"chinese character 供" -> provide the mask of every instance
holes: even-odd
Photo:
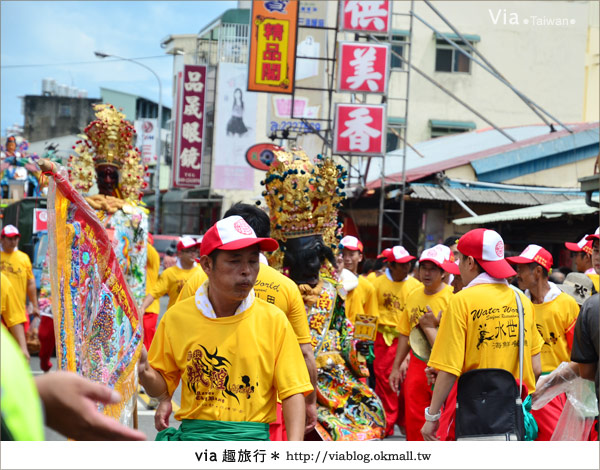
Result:
[[[263,58],[264,60],[273,61],[280,61],[281,59],[281,53],[279,50],[279,44],[275,43],[267,43],[266,46],[265,50],[263,53]]]
[[[384,9],[380,7],[385,3],[382,1],[363,1],[355,0],[347,2],[344,12],[351,12],[351,28],[367,28],[372,21],[374,28],[380,31],[385,28],[385,22],[382,18],[388,17],[388,12]]]
[[[280,79],[281,64],[277,63],[263,63],[262,80],[279,81]]]
[[[381,131],[367,126],[374,120],[369,114],[368,109],[362,108],[358,108],[355,110],[350,112],[349,117],[353,118],[344,123],[346,130],[340,134],[343,137],[349,137],[349,145],[351,150],[367,151],[370,145],[369,140],[372,138],[376,138],[381,135]]]
[[[350,61],[350,65],[354,68],[354,74],[346,79],[350,88],[354,90],[360,87],[365,82],[366,82],[370,90],[374,91],[378,90],[378,85],[376,81],[382,79],[382,74],[374,69],[374,64],[376,57],[376,49],[372,47],[368,47],[364,49],[360,48],[354,48],[354,60]]]
[[[182,129],[182,135],[184,139],[191,143],[199,143],[203,140],[200,136],[199,122],[188,122],[183,124]]]
[[[282,41],[283,39],[283,24],[278,24],[266,23],[264,30],[264,36],[267,40]]]
[[[203,118],[202,117],[202,112],[200,109],[200,97],[196,96],[186,96],[185,99],[187,103],[184,108],[183,114],[189,116],[194,116],[199,119]]]

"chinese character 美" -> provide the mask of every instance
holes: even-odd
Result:
[[[275,43],[267,43],[266,46],[265,50],[263,53],[263,59],[266,60],[273,61],[277,61],[281,60],[281,53],[279,50],[279,44]]]
[[[191,143],[199,143],[203,140],[200,136],[199,122],[188,122],[183,124],[182,131],[182,135],[184,139]]]
[[[281,65],[278,63],[263,63],[262,78],[263,80],[280,81],[280,71]]]
[[[199,160],[199,155],[200,157],[198,150],[194,147],[190,147],[192,148],[187,148],[183,149],[180,155],[180,166],[183,168],[191,168],[198,171],[201,167]]]
[[[341,133],[341,137],[349,137],[350,145],[350,149],[352,150],[367,151],[370,145],[369,142],[370,138],[376,138],[380,136],[381,132],[374,128],[367,126],[374,120],[369,114],[368,108],[358,108],[357,109],[349,113],[349,115],[352,119],[344,123],[347,129]]]
[[[360,48],[354,48],[354,60],[350,61],[350,65],[354,67],[354,75],[350,76],[347,80],[351,89],[357,89],[366,81],[368,86],[371,91],[376,91],[378,88],[378,83],[374,80],[379,80],[382,78],[382,74],[374,69],[374,64],[376,57],[376,50],[372,46],[364,49]]]
[[[264,30],[264,37],[268,40],[283,41],[283,24],[276,24],[266,23]]]
[[[186,96],[185,99],[187,103],[182,114],[190,116],[194,116],[200,120],[202,117],[202,112],[200,109],[200,97],[196,96]]]
[[[383,1],[364,1],[355,0],[347,2],[344,12],[351,12],[351,27],[356,29],[358,25],[362,28],[367,28],[372,21],[376,29],[382,31],[385,27],[385,21],[380,17],[384,18],[388,16],[388,12],[384,9],[380,8],[384,3]]]

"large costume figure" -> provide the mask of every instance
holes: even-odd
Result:
[[[35,154],[30,156],[24,152],[28,147],[28,142],[20,137],[18,138],[22,140],[18,148],[16,136],[9,136],[6,141],[6,146],[2,149],[1,156],[0,181],[0,191],[2,199],[21,199],[25,197],[41,197],[41,191],[39,181],[40,173],[35,164],[33,159],[38,158]]]
[[[339,227],[337,220],[337,209],[343,197],[345,171],[331,160],[321,158],[313,165],[305,154],[299,151],[288,152],[280,151],[267,174],[263,194],[269,206],[272,226],[272,236],[280,242],[280,250],[271,257],[274,267],[282,267],[298,285],[304,299],[318,371],[317,393],[318,411],[317,432],[323,440],[361,440],[382,439],[385,428],[385,416],[381,402],[372,390],[359,379],[369,375],[365,360],[357,351],[358,341],[353,337],[354,327],[345,315],[343,297],[339,294],[334,272],[335,260],[332,249],[337,246]]]

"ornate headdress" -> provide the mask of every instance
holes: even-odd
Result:
[[[133,146],[135,131],[132,125],[125,119],[125,115],[118,111],[112,104],[98,104],[94,106],[97,119],[91,122],[84,130],[85,134],[74,148],[78,155],[69,157],[69,177],[75,188],[86,193],[92,186],[96,177],[95,168],[105,165],[113,166],[120,170],[119,187],[124,199],[138,199],[141,188],[146,186],[143,177],[145,169],[141,163],[138,149]]]
[[[341,237],[341,225],[337,221],[338,208],[345,196],[343,190],[347,172],[341,165],[336,165],[333,160],[319,155],[313,165],[304,151],[295,149],[288,151],[282,150],[274,152],[275,158],[262,183],[265,187],[263,194],[270,211],[272,237],[283,242],[291,238],[321,234],[326,245],[335,250]]]

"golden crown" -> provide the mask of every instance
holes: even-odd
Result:
[[[97,119],[91,122],[85,129],[85,133],[74,148],[77,155],[72,155],[69,160],[69,171],[70,179],[76,188],[83,192],[88,192],[96,179],[95,168],[105,165],[113,166],[119,169],[119,188],[124,199],[137,199],[142,187],[146,186],[143,177],[145,169],[141,162],[139,150],[133,144],[136,132],[133,126],[125,119],[125,115],[118,111],[112,104],[96,104],[94,108]]]
[[[304,151],[296,149],[288,151],[283,150],[274,152],[275,158],[266,174],[265,180],[261,182],[265,187],[263,195],[270,210],[271,226],[271,236],[283,242],[290,238],[321,234],[325,243],[335,250],[341,237],[341,224],[337,220],[338,209],[345,196],[344,190],[347,171],[340,165],[336,165],[332,159],[318,155],[313,164]]]

